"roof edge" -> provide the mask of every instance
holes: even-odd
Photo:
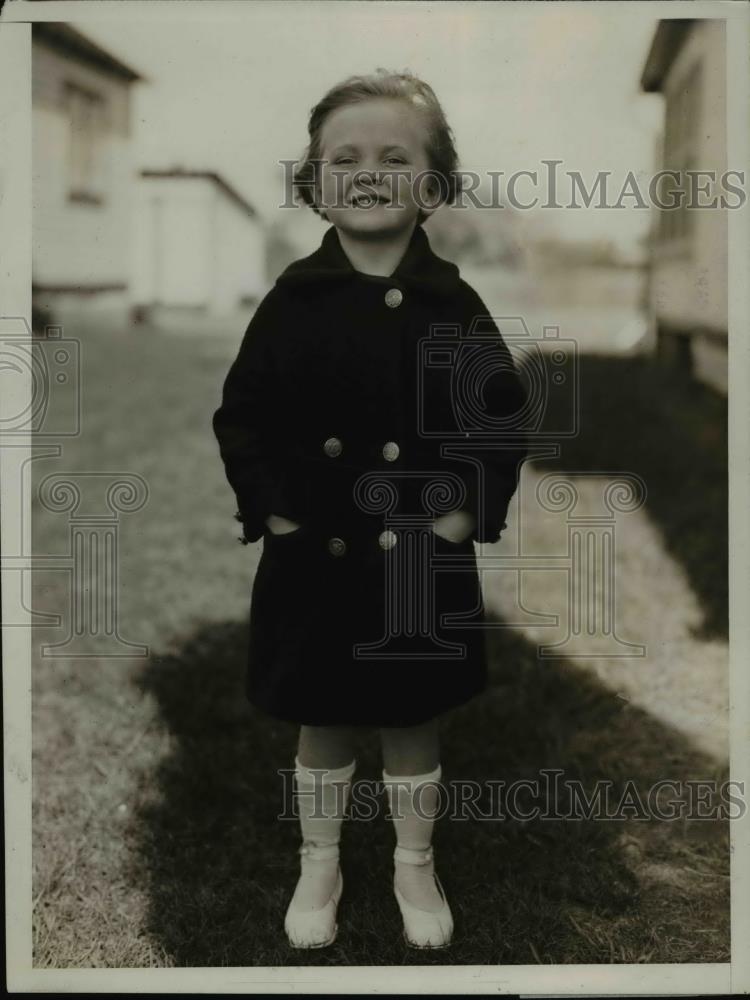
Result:
[[[66,22],[54,22],[34,21],[32,25],[32,40],[40,42],[55,50],[76,58],[83,62],[93,66],[106,73],[132,83],[138,81],[147,82],[147,78],[128,66],[105,49]]]
[[[218,173],[210,170],[189,169],[178,167],[166,169],[157,169],[145,168],[140,170],[140,176],[145,178],[162,179],[172,179],[176,178],[189,179],[200,179],[209,180],[251,218],[259,219],[259,214],[253,205],[248,201]]]

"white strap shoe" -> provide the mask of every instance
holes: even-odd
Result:
[[[312,910],[299,905],[296,891],[289,905],[285,919],[285,929],[290,945],[295,948],[302,949],[322,948],[331,944],[336,940],[338,928],[336,917],[338,904],[343,890],[343,881],[340,866],[336,865],[336,880],[332,894],[322,908]],[[301,869],[300,881],[315,877],[315,866],[321,862],[338,861],[339,853],[338,845],[319,846],[314,844],[303,844],[299,849]]]
[[[453,931],[453,918],[441,883],[436,873],[432,872],[436,887],[443,902],[442,908],[435,912],[420,909],[409,902],[396,886],[396,877],[394,873],[394,894],[401,912],[404,926],[403,933],[406,943],[412,947],[422,949],[444,948],[450,944]],[[394,851],[394,861],[418,866],[427,865],[433,862],[433,851],[432,846],[423,851],[408,849],[397,846]]]

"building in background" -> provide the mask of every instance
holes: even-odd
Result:
[[[727,386],[728,282],[728,233],[726,209],[714,208],[682,208],[671,210],[656,209],[650,251],[649,298],[657,353],[663,360],[679,365],[723,392]],[[657,170],[712,170],[719,176],[726,170],[726,86],[725,21],[721,19],[697,20],[677,19],[659,21],[639,82],[644,92],[664,94],[664,129],[657,148]],[[662,201],[671,200],[665,183],[660,188]],[[672,186],[689,192],[689,179]],[[714,184],[708,195],[720,197],[723,191]],[[701,195],[699,203],[706,203],[711,198]]]
[[[130,151],[131,89],[142,76],[66,23],[35,22],[32,31],[33,251],[32,267],[34,312],[38,322],[62,318],[67,308],[105,308],[125,315],[128,309],[131,272],[130,225],[134,182]]]
[[[136,317],[165,321],[190,311],[217,317],[230,315],[257,303],[266,289],[266,252],[264,228],[255,209],[218,174],[212,171],[175,168],[140,170],[135,215],[133,301]]]

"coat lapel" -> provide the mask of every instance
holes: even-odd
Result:
[[[417,225],[401,262],[389,278],[383,277],[382,281],[404,285],[440,295],[450,295],[457,291],[460,278],[458,266],[439,257],[431,249],[428,238],[421,225]],[[277,280],[278,285],[286,286],[311,283],[345,281],[351,280],[360,273],[353,268],[340,243],[335,227],[331,226],[326,232],[319,248],[310,255],[290,264]]]

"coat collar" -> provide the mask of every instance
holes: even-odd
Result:
[[[449,295],[457,290],[459,282],[459,270],[456,265],[438,256],[433,252],[422,226],[417,224],[406,251],[397,268],[390,277],[374,278],[385,283],[400,284],[438,294]],[[316,282],[352,279],[359,274],[353,267],[341,245],[335,227],[331,226],[326,232],[319,248],[310,255],[290,264],[278,278],[277,283],[285,285],[293,285]]]

